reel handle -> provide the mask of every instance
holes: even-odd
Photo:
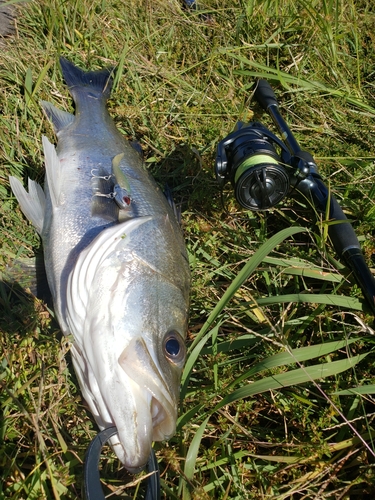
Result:
[[[259,79],[257,82],[255,91],[254,96],[257,101],[263,109],[264,111],[268,112],[268,109],[270,106],[274,106],[278,108],[278,102],[275,94],[271,86],[266,79]]]
[[[333,222],[338,221],[330,225],[328,231],[333,244],[336,251],[340,257],[344,257],[347,251],[354,248],[360,250],[361,248],[357,237],[354,230],[335,197],[331,195],[330,202],[329,219]]]
[[[263,79],[259,79],[256,84],[256,88],[254,92],[254,97],[260,105],[271,117],[281,136],[287,147],[292,155],[295,155],[301,152],[301,148],[287,124],[279,112],[279,105],[274,92],[267,80]]]

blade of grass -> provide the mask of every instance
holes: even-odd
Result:
[[[366,385],[355,387],[349,389],[338,391],[336,391],[332,394],[339,395],[370,395],[375,394],[375,384],[369,384],[367,385]]]
[[[226,405],[230,404],[238,400],[268,391],[287,387],[293,385],[299,385],[313,380],[322,379],[332,375],[336,375],[353,367],[368,355],[364,354],[337,361],[315,365],[304,368],[300,368],[266,378],[248,385],[239,389],[224,397],[216,406],[213,411],[214,412]]]
[[[364,301],[361,300],[354,297],[349,297],[340,295],[328,294],[295,293],[297,294],[288,294],[254,299],[257,306],[269,305],[293,302],[298,303],[304,303],[323,304],[336,307],[341,307],[345,309],[351,309],[359,311],[363,311],[365,307]]]
[[[308,230],[302,227],[290,227],[282,230],[273,236],[260,247],[245,265],[230,285],[209,316],[189,349],[191,351],[210,327],[232,298],[236,292],[249,277],[268,254],[279,244],[286,239],[298,233],[305,232]]]
[[[356,338],[337,341],[294,349],[271,356],[258,363],[249,370],[245,372],[228,386],[228,388],[232,388],[244,379],[249,379],[258,373],[267,370],[285,365],[293,364],[297,362],[302,362],[324,356],[358,341]]]
[[[199,427],[196,432],[187,452],[184,470],[184,475],[187,480],[191,480],[193,478],[195,470],[197,458],[199,451],[200,444],[207,424],[209,420],[208,416]],[[182,483],[182,496],[183,500],[190,500],[191,497],[187,481],[183,478],[181,478],[183,482]]]
[[[296,275],[299,276],[313,278],[325,281],[329,281],[335,283],[340,283],[343,279],[341,275],[336,273],[322,271],[322,269],[306,261],[302,261],[299,259],[287,259],[277,258],[268,256],[263,259],[263,262],[269,264],[282,267],[283,269],[283,273]]]
[[[275,247],[287,238],[298,233],[307,231],[305,227],[290,227],[279,232],[262,245],[249,260],[227,289],[222,297],[212,311],[195,339],[189,349],[190,354],[199,342],[201,349],[206,342],[200,343],[202,338],[213,323],[218,317],[236,292],[263,260],[265,256],[269,254]],[[189,362],[189,357],[187,363],[183,372],[181,382],[181,397],[183,398],[186,392],[190,377],[195,361]],[[199,352],[195,351],[195,360],[198,356]]]
[[[220,323],[211,330],[196,344],[194,348],[189,355],[186,362],[183,372],[181,382],[180,399],[183,400],[186,394],[188,386],[188,381],[191,373],[204,346],[209,339],[214,335],[217,335],[218,329],[219,331]]]
[[[259,71],[243,70],[235,70],[234,73],[240,75],[266,79],[280,82],[287,90],[292,91],[309,90],[307,91],[319,92],[325,95],[329,95],[341,98],[345,100],[349,103],[375,116],[375,108],[369,105],[362,100],[347,94],[347,93],[334,88],[330,87],[323,83],[315,80],[307,80],[299,76],[295,76],[285,72],[251,60],[241,55],[235,53],[234,51],[242,50],[242,48],[234,49],[222,49],[220,50],[246,65],[254,68]],[[244,90],[254,87],[252,83],[247,86],[244,86]],[[293,85],[297,89],[292,89]]]

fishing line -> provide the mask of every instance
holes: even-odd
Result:
[[[101,450],[105,443],[113,436],[117,434],[117,427],[110,427],[100,432],[91,442],[86,453],[84,465],[84,498],[87,500],[106,500],[100,482],[99,465]],[[147,488],[144,500],[160,500],[160,473],[157,460],[152,448],[151,453],[146,468],[149,475],[147,482]]]

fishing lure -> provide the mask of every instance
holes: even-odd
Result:
[[[111,178],[114,178],[116,182],[113,187],[113,191],[107,194],[98,192],[93,195],[97,196],[113,199],[121,210],[125,210],[129,208],[131,204],[132,200],[130,194],[131,189],[128,181],[125,175],[120,168],[119,165],[125,153],[122,153],[115,156],[112,161],[112,174],[105,176],[94,175],[94,168],[91,172],[92,176],[107,181],[111,180]]]
[[[125,153],[122,153],[115,156],[112,161],[112,171],[115,178],[116,182],[113,189],[114,199],[120,209],[126,209],[130,206],[131,202],[130,191],[131,191],[129,183],[125,175],[120,168],[119,165]]]

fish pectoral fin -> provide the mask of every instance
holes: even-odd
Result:
[[[46,101],[41,100],[40,103],[47,117],[52,124],[57,135],[63,129],[73,123],[76,117],[72,114],[57,108],[52,104]]]
[[[23,186],[20,180],[10,175],[9,179],[11,188],[19,203],[22,211],[26,217],[30,220],[35,227],[38,233],[41,234],[44,222],[45,204],[45,195],[40,185],[28,178],[28,193]]]
[[[28,290],[36,297],[48,303],[49,306],[52,307],[52,298],[46,275],[43,254],[38,252],[35,257],[27,258],[18,258],[8,265],[5,268],[0,274],[0,280],[11,293],[16,284],[28,293]]]
[[[60,204],[59,202],[61,187],[61,169],[59,159],[54,145],[50,143],[46,136],[42,136],[42,141],[44,150],[46,173],[47,181],[52,203],[55,208]]]

